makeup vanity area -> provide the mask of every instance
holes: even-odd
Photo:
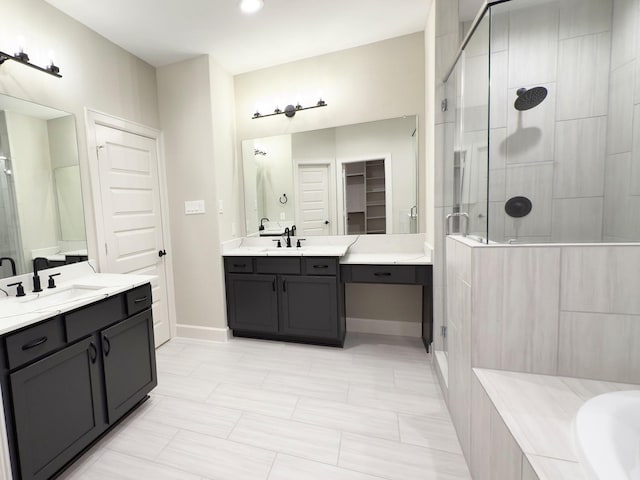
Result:
[[[409,235],[308,237],[302,247],[277,247],[261,238],[244,238],[223,243],[226,287],[228,324],[234,335],[277,340],[293,341],[342,347],[346,334],[345,283],[358,283],[405,285],[418,285],[422,287],[422,339],[427,350],[432,340],[432,267],[431,254],[424,244],[424,236],[420,234]]]
[[[242,141],[245,216],[247,237],[222,243],[225,271],[228,325],[234,335],[342,346],[346,332],[345,285],[350,283],[386,285],[416,285],[421,287],[421,336],[427,349],[432,341],[432,256],[423,234],[418,233],[418,191],[421,185],[418,166],[417,116],[398,118]],[[279,231],[296,224],[296,235],[290,237],[291,247],[287,248],[286,236],[265,237],[264,231]]]

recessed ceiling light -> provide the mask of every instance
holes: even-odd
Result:
[[[257,12],[263,8],[264,4],[264,0],[241,0],[240,7],[243,12],[247,14],[252,14]]]

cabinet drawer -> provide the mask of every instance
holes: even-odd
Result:
[[[283,274],[300,274],[301,270],[301,258],[299,257],[292,258],[282,257],[255,257],[256,267],[256,273]]]
[[[146,284],[125,293],[126,304],[127,308],[127,313],[129,316],[142,311],[151,307],[152,303],[152,296],[150,284]]]
[[[253,273],[253,261],[252,257],[225,257],[225,271],[228,273]]]
[[[66,342],[62,317],[56,317],[42,323],[32,326],[25,330],[6,337],[6,345],[9,367],[13,369],[28,362],[51,352],[64,346]]]
[[[400,284],[416,284],[416,271],[415,266],[409,265],[353,265],[351,268],[351,281],[357,283],[377,283]]]
[[[70,342],[100,330],[118,321],[122,320],[126,317],[124,301],[124,295],[121,294],[116,296],[80,309],[64,315],[64,321],[67,332],[67,340]]]
[[[303,272],[308,275],[330,275],[335,276],[337,272],[337,260],[333,257],[307,257],[303,259]]]

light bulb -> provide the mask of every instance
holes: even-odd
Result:
[[[241,0],[240,4],[240,8],[242,12],[248,14],[252,14],[257,12],[263,8],[264,4],[264,0]]]

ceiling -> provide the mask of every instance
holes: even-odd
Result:
[[[157,67],[188,59],[201,54],[209,54],[231,74],[237,74],[375,42],[424,30],[428,10],[431,0],[265,0],[265,7],[255,15],[243,15],[238,8],[239,0],[44,0],[138,57]],[[461,19],[473,18],[483,0],[459,0]]]

